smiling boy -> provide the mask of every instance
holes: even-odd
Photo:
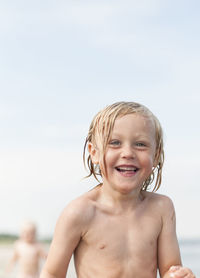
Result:
[[[41,278],[65,278],[69,262],[73,253],[77,277],[81,278],[157,278],[157,268],[162,278],[173,277],[184,277],[191,278],[195,277],[191,270],[181,266],[181,261],[175,226],[175,213],[172,201],[167,197],[147,190],[155,178],[154,191],[160,187],[164,156],[162,131],[159,121],[145,106],[132,102],[120,102],[107,107],[96,115],[91,124],[86,141],[89,153],[88,159],[89,175],[102,176],[102,183],[90,191],[70,203],[63,211],[57,223],[54,236],[46,263],[41,274]]]

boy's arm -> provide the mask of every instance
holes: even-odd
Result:
[[[15,242],[14,246],[14,250],[11,258],[7,266],[6,265],[6,269],[5,269],[7,273],[11,272],[15,264],[18,259],[17,244],[17,242]]]
[[[181,267],[181,260],[179,247],[177,238],[176,233],[176,220],[174,207],[172,202],[168,197],[164,196],[162,196],[159,204],[160,206],[160,210],[162,214],[162,228],[158,241],[158,264],[160,275],[162,278],[173,277],[168,275],[170,274],[169,270],[171,266],[175,266],[180,265]]]
[[[73,201],[72,203],[65,208],[58,220],[56,226],[54,235],[46,261],[41,274],[40,278],[65,278],[70,260],[72,255],[80,240],[82,235],[84,224],[83,210],[77,201]]]
[[[162,216],[162,230],[159,236],[158,243],[158,263],[160,275],[161,278],[168,278],[172,277],[177,278],[181,278],[185,277],[190,278],[195,278],[195,276],[190,269],[182,266],[179,247],[176,234],[176,220],[174,207],[172,201],[167,197],[163,196],[163,199],[160,204],[161,208]]]
[[[195,276],[189,268],[181,266],[172,266],[172,268],[171,266],[169,270],[164,276],[164,278],[170,277],[173,278],[173,277],[176,278],[185,278],[183,277],[191,278],[195,278]]]
[[[45,259],[47,258],[47,253],[43,246],[40,244],[39,245],[39,254],[40,258]]]

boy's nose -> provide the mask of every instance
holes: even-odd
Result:
[[[130,158],[128,159],[133,158],[135,157],[135,153],[132,147],[128,145],[126,146],[124,146],[122,150],[122,157],[125,158]]]

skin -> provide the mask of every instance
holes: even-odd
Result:
[[[19,272],[18,277],[21,278],[35,278],[39,277],[39,266],[40,260],[41,258],[46,259],[46,253],[43,249],[41,245],[35,240],[35,233],[36,233],[35,229],[32,225],[26,224],[23,228],[20,239],[15,242],[14,250],[13,255],[7,269],[8,272],[10,272],[17,261],[19,262]]]
[[[103,173],[103,183],[70,203],[64,210],[58,220],[49,254],[40,278],[65,278],[71,255],[74,254],[75,265],[78,278],[100,278],[104,277],[115,278],[156,278],[158,267],[161,278],[174,277],[185,277],[190,278],[195,277],[190,270],[181,266],[181,259],[176,234],[175,212],[172,201],[168,197],[154,193],[141,191],[142,184],[149,175],[156,161],[154,161],[156,148],[155,143],[155,130],[151,120],[135,114],[130,114],[118,118],[115,122],[113,132],[105,154],[106,173]],[[98,147],[90,143],[88,147],[93,163],[99,163],[101,169],[103,169]],[[173,265],[178,267],[170,269]]]

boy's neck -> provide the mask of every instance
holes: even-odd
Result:
[[[107,185],[102,184],[102,185],[100,188],[100,196],[101,202],[108,205],[109,206],[114,208],[116,212],[117,211],[120,212],[131,210],[134,208],[136,208],[144,199],[144,195],[140,188],[136,189],[128,194],[123,194],[117,191],[115,191],[106,186]]]

